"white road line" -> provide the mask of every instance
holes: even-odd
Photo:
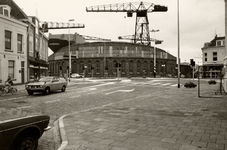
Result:
[[[22,109],[29,108],[32,106],[25,106],[21,107],[16,108],[18,109]]]
[[[164,85],[162,86],[173,84],[171,83],[165,83],[161,85]]]
[[[154,84],[150,84],[153,85],[158,85],[162,83],[152,83]]]
[[[17,98],[12,98],[8,99],[0,100],[0,102],[2,102],[14,100],[21,99],[25,97],[15,97]]]
[[[58,100],[54,100],[45,102],[46,103],[51,103],[60,101],[60,99],[56,99]]]
[[[105,93],[105,95],[113,94],[114,93],[119,92],[118,89],[117,91],[109,92],[110,93]]]
[[[133,89],[131,90],[119,90],[107,93],[105,93],[105,95],[114,94],[112,93],[121,92],[131,92],[135,90]]]
[[[70,97],[71,98],[81,97],[79,96],[81,95],[78,95]]]

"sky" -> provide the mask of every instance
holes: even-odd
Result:
[[[81,35],[93,36],[103,38],[110,39],[113,41],[119,41],[118,36],[133,35],[135,31],[136,14],[133,14],[133,17],[127,17],[127,14],[123,12],[86,12],[86,7],[101,5],[115,4],[118,3],[140,2],[141,1],[123,0],[63,0],[20,0],[14,0],[21,9],[29,16],[37,16],[40,21],[57,22],[63,22],[67,23],[69,19],[74,19],[74,23],[80,23],[85,25],[85,28],[70,29],[70,33],[77,33]],[[221,36],[225,36],[225,5],[224,0],[179,0],[179,24],[180,46],[179,51],[181,62],[190,62],[190,59],[194,59],[196,63],[201,65],[202,61],[202,53],[201,49],[206,42],[210,42],[216,35]],[[177,0],[145,0],[144,2],[167,6],[169,11],[165,12],[156,12],[148,13],[149,27],[150,30],[154,29],[160,31],[155,33],[150,33],[151,38],[154,38],[159,40],[163,40],[163,44],[156,45],[156,47],[160,48],[177,57],[178,55],[178,39]],[[49,30],[49,33],[54,34],[68,34],[68,29],[61,29],[59,30]],[[52,54],[50,50],[48,54]]]

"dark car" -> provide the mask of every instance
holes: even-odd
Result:
[[[67,86],[67,82],[64,78],[58,77],[53,77],[47,76],[49,77],[44,77],[40,78],[38,82],[29,83],[25,85],[25,87],[29,95],[31,95],[35,92],[44,92],[45,94],[49,94],[51,91],[62,90],[60,91],[65,92]]]
[[[46,130],[50,129],[50,126],[48,126],[50,118],[48,115],[36,115],[34,114],[32,115],[27,112],[14,108],[1,108],[0,106],[0,149],[3,150],[36,150],[38,146],[38,140]]]

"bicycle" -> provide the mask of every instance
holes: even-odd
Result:
[[[0,91],[2,96],[3,96],[8,93],[11,93],[13,95],[17,93],[17,89],[15,87],[9,86],[7,87],[5,83],[4,85],[0,85]]]

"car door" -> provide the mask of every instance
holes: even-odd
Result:
[[[57,78],[55,79],[56,85],[57,90],[60,90],[61,88],[60,78]]]
[[[53,77],[51,83],[50,81],[50,86],[49,84],[51,91],[53,91],[57,90],[56,83],[56,79],[57,78]]]

